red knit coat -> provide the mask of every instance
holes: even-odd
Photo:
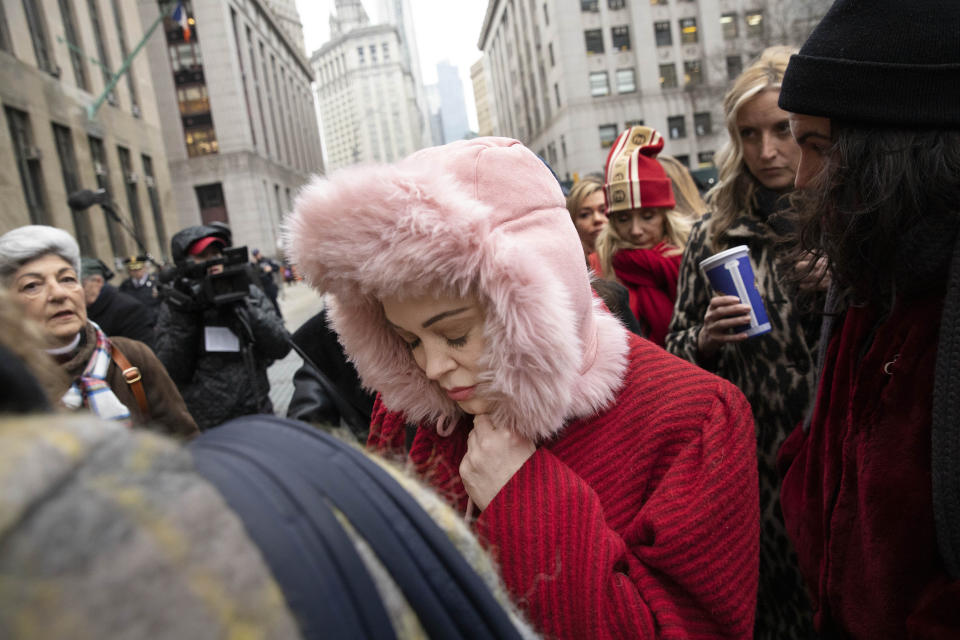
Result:
[[[648,339],[658,345],[663,346],[672,316],[676,298],[679,269],[683,253],[677,252],[672,255],[665,255],[669,251],[676,251],[675,247],[662,242],[650,249],[622,249],[613,256],[612,265],[615,274],[628,290],[630,307],[636,317],[646,330]]]
[[[786,472],[782,485],[781,503],[787,530],[795,546],[800,567],[808,583],[818,630],[848,637],[874,640],[890,638],[960,638],[960,582],[950,581],[938,552],[933,515],[931,477],[932,394],[942,297],[897,304],[884,323],[874,307],[850,308],[830,343],[815,410],[808,434],[798,427],[782,445],[779,463]]]
[[[754,429],[749,405],[735,386],[669,354],[642,339],[633,336],[625,382],[613,406],[595,416],[568,423],[558,438],[542,444],[479,516],[475,524],[480,539],[499,561],[507,588],[542,633],[555,638],[748,638],[752,635],[758,571],[759,503]],[[457,470],[465,452],[470,422],[465,418],[450,437],[440,437],[432,427],[420,425],[408,456],[418,472],[457,508],[464,510],[468,500]],[[380,452],[402,453],[404,440],[404,417],[390,412],[378,401],[374,409],[369,445]]]

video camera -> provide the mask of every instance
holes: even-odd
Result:
[[[200,308],[207,308],[228,305],[238,302],[249,296],[249,286],[255,283],[252,279],[247,246],[225,248],[221,257],[201,262],[188,258],[183,265],[162,270],[159,275],[160,282],[171,287],[175,291],[188,296],[190,301]],[[175,304],[186,307],[186,301],[177,299],[177,295],[172,295],[168,298]]]

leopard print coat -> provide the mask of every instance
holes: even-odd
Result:
[[[814,313],[802,314],[781,283],[787,265],[779,261],[774,241],[774,233],[765,216],[750,212],[743,215],[717,240],[713,251],[706,242],[712,216],[708,214],[693,226],[680,267],[676,304],[665,347],[668,351],[713,372],[737,385],[750,402],[754,415],[757,435],[761,517],[760,574],[755,638],[808,638],[813,636],[811,611],[791,544],[786,535],[779,503],[780,478],[776,468],[777,452],[784,439],[801,421],[811,397],[815,380],[814,366],[821,315]],[[712,254],[739,245],[748,245],[754,267],[757,286],[764,300],[772,329],[769,333],[740,342],[723,345],[719,355],[711,362],[704,361],[697,350],[697,337],[713,291],[698,267],[700,261]]]

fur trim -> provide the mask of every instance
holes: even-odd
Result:
[[[366,387],[379,391],[386,406],[415,422],[459,419],[461,410],[418,368],[405,344],[387,325],[379,299],[388,294],[422,295],[443,290],[463,295],[476,291],[486,311],[484,374],[478,391],[494,400],[491,420],[535,440],[556,436],[566,421],[594,413],[611,404],[621,385],[628,347],[627,331],[592,297],[579,239],[569,217],[558,183],[538,158],[515,140],[482,138],[424,150],[398,164],[352,167],[313,181],[298,196],[295,209],[284,225],[288,252],[312,286],[332,294],[330,321]]]

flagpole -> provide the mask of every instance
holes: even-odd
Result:
[[[113,76],[103,91],[93,103],[87,106],[87,116],[89,120],[93,120],[97,112],[114,88],[124,74],[128,72],[133,60],[143,47],[156,29],[166,16],[169,11],[169,6],[165,8],[161,6],[159,15],[147,31],[144,36],[134,49],[123,62],[120,68]]]

